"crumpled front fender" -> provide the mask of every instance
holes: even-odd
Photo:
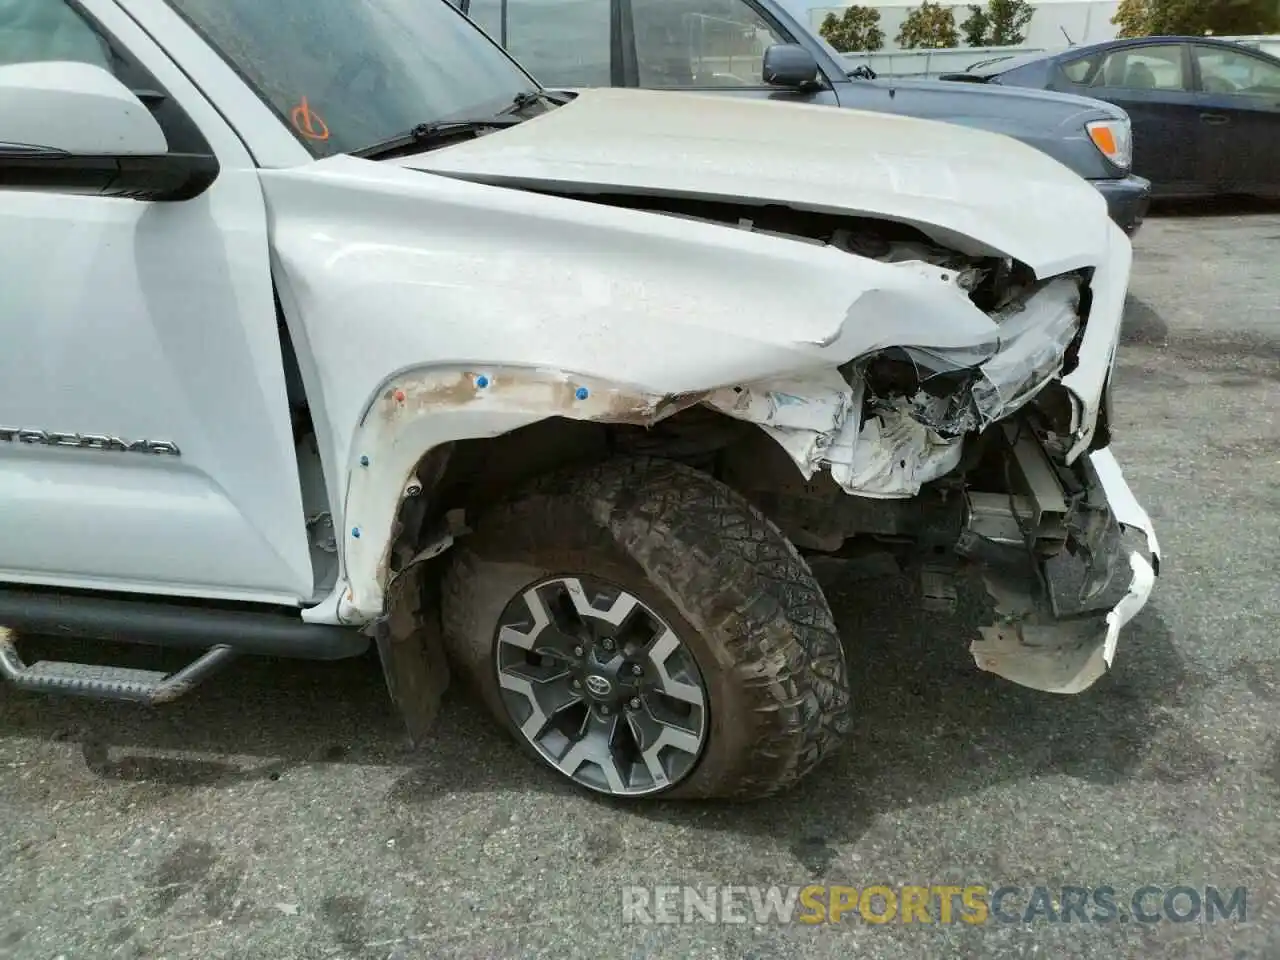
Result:
[[[447,441],[498,435],[549,417],[650,423],[682,398],[779,377],[820,380],[855,358],[900,345],[963,351],[998,341],[998,325],[956,285],[955,274],[922,262],[890,263],[815,243],[745,229],[448,178],[347,157],[335,157],[301,168],[261,172],[271,223],[273,272],[311,408],[340,546],[342,586],[315,617],[366,623],[381,610],[394,517],[420,457]],[[1096,260],[1081,240],[1057,265],[1088,270]],[[1127,261],[1109,273],[1122,294]],[[1105,352],[1109,316],[1095,339]]]
[[[388,379],[363,417],[353,441],[355,467],[351,473],[344,510],[347,521],[345,572],[349,587],[338,607],[343,622],[368,622],[383,611],[396,513],[405,497],[417,495],[415,470],[424,454],[452,441],[497,436],[553,416],[604,423],[648,424],[699,401],[701,395],[669,397],[593,378],[527,367],[479,365],[471,367],[409,368]],[[437,552],[448,543],[428,545]]]
[[[395,371],[412,367],[533,367],[578,373],[601,381],[639,384],[654,394],[673,395],[840,365],[857,355],[900,342],[954,349],[992,340],[995,325],[958,290],[926,271],[857,256],[828,245],[625,208],[468,182],[340,155],[300,168],[264,170],[260,175],[270,217],[272,268],[317,430],[332,505],[336,517],[351,466],[352,441],[372,398]],[[1071,263],[1087,266],[1083,252]]]

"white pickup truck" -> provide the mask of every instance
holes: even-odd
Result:
[[[166,703],[242,653],[326,659],[361,655],[376,640],[391,692],[415,738],[425,737],[449,674],[461,672],[530,754],[586,788],[617,796],[760,797],[795,783],[840,742],[858,708],[831,612],[805,556],[841,554],[869,538],[924,547],[931,579],[972,568],[990,587],[993,621],[971,643],[976,667],[1051,693],[1078,693],[1109,669],[1121,628],[1147,601],[1158,566],[1157,539],[1110,452],[1109,390],[1132,248],[1091,185],[1037,150],[996,134],[897,116],[687,94],[600,89],[558,96],[543,89],[445,0],[4,0],[0,5],[0,286],[7,343],[0,365],[0,675],[25,690]],[[104,639],[192,648],[195,662],[172,676],[101,664]],[[23,661],[24,636],[79,636],[83,663]]]

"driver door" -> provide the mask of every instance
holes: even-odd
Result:
[[[111,0],[5,0],[0,6],[0,66],[65,61],[87,62],[110,72],[152,110],[172,155],[197,154],[217,161],[213,181],[188,199],[150,200],[104,194],[103,155],[113,151],[110,117],[87,117],[83,129],[101,131],[102,149],[40,158],[0,144],[0,274],[6,342],[0,354],[0,582],[298,605],[313,598],[313,578],[289,416],[269,263],[265,206],[255,166],[236,134],[151,38]],[[167,181],[163,155],[155,160],[155,180],[136,179],[141,194]],[[15,83],[4,96],[5,109],[22,110],[23,88]],[[64,131],[73,120],[50,126]]]
[[[1212,174],[1215,187],[1224,192],[1276,195],[1280,190],[1280,66],[1247,50],[1235,50],[1207,44],[1191,44],[1191,50],[1197,70],[1199,86],[1202,163]]]

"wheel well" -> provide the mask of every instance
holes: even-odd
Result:
[[[859,538],[898,543],[954,542],[964,510],[964,490],[973,484],[990,491],[1008,490],[1007,450],[993,430],[970,438],[964,461],[954,472],[924,487],[917,496],[905,499],[880,499],[847,494],[824,468],[807,479],[783,447],[757,426],[701,405],[682,410],[650,427],[550,418],[496,437],[458,441],[430,451],[417,465],[421,493],[404,498],[397,515],[387,569],[393,576],[447,528],[448,514],[458,510],[471,517],[538,476],[563,468],[582,468],[619,456],[645,456],[681,462],[721,481],[751,502],[803,552],[842,553]],[[1055,423],[1069,415],[1067,398],[1048,391],[1036,403],[1037,415]]]
[[[732,485],[734,454],[763,440],[781,467],[800,477],[787,455],[756,427],[706,407],[695,406],[677,413],[648,428],[629,424],[611,424],[552,417],[495,437],[460,440],[426,453],[415,470],[423,491],[417,496],[404,499],[397,516],[389,567],[391,572],[399,571],[444,516],[456,510],[479,511],[538,476],[559,469],[576,466],[584,467],[620,455],[645,455],[680,461]]]

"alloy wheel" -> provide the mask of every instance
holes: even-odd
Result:
[[[548,763],[583,786],[609,795],[636,796],[667,790],[691,773],[706,743],[709,728],[708,693],[693,656],[666,620],[628,590],[602,579],[581,576],[556,576],[536,583],[510,601],[500,617],[493,651],[503,705],[519,733]]]

